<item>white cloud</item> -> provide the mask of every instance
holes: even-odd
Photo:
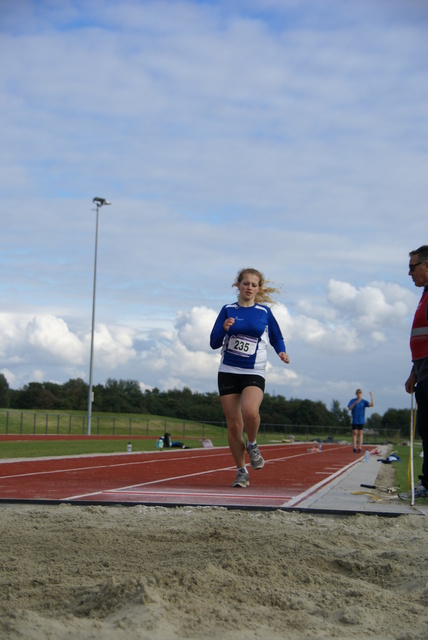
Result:
[[[217,316],[216,312],[205,307],[195,307],[188,313],[182,312],[178,312],[177,316],[176,325],[178,332],[178,337],[186,348],[192,351],[207,351],[207,338],[210,334]]]
[[[166,390],[171,380],[174,380],[174,387],[181,388],[186,386],[198,391],[213,391],[216,387],[216,374],[218,366],[218,362],[210,355],[201,352],[197,353],[187,351],[181,346],[176,346],[176,348],[168,351],[168,364],[164,368],[159,378],[162,388]]]
[[[0,373],[2,373],[6,379],[10,388],[15,388],[16,379],[16,375],[10,370],[6,368],[0,369]]]
[[[45,373],[43,370],[39,369],[33,369],[31,376],[31,381],[33,382],[37,382],[41,383],[46,380],[45,379]]]
[[[325,351],[340,353],[348,353],[354,351],[356,347],[356,330],[348,326],[339,318],[334,310],[326,307],[321,311],[319,305],[313,310],[308,301],[303,305],[308,313],[292,316],[282,304],[274,308],[274,313],[281,325],[286,343],[290,343],[291,350],[295,341]]]
[[[346,312],[349,310],[349,305],[354,305],[356,299],[358,294],[357,288],[349,283],[330,280],[328,284],[327,291],[328,299],[335,308],[338,308]]]
[[[106,368],[113,370],[122,365],[129,365],[136,356],[136,352],[133,346],[133,340],[135,336],[135,331],[126,327],[116,326],[108,327],[103,324],[98,324],[94,333],[94,353],[96,349],[97,366]]]
[[[327,298],[334,308],[352,323],[356,327],[381,331],[385,328],[405,320],[408,313],[407,303],[411,297],[408,292],[396,285],[381,283],[367,285],[358,289],[347,283],[331,279],[327,286]]]
[[[1,345],[3,361],[8,363],[9,368],[14,364],[17,368],[36,362],[43,365],[31,370],[32,380],[41,381],[44,376],[50,376],[45,372],[53,363],[63,371],[62,378],[67,371],[72,375],[82,376],[81,366],[89,361],[90,335],[86,336],[82,339],[72,332],[64,319],[50,315],[0,314]],[[129,363],[136,355],[133,345],[135,331],[127,327],[114,326],[110,327],[101,324],[95,327],[94,336],[94,349],[98,367],[105,367],[112,372],[118,367]],[[19,380],[19,376],[8,371],[9,379]]]
[[[84,354],[82,342],[70,331],[66,323],[63,319],[49,315],[45,316],[38,315],[28,321],[26,328],[27,340],[29,345],[45,352],[53,355],[62,362],[69,362],[73,364],[82,364]]]

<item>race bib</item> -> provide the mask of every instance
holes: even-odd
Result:
[[[249,357],[253,355],[256,351],[258,339],[253,337],[245,336],[237,335],[239,336],[232,336],[229,338],[227,350],[235,355],[245,357]]]

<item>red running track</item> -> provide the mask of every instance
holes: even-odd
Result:
[[[135,504],[174,506],[195,505],[266,509],[294,507],[361,460],[361,455],[354,454],[350,445],[324,444],[320,453],[312,443],[298,444],[261,445],[261,451],[266,463],[263,469],[252,471],[249,466],[250,486],[245,489],[231,487],[236,471],[228,448],[198,449],[172,449],[146,453],[126,453],[39,459],[0,461],[0,502],[30,501],[105,504]]]

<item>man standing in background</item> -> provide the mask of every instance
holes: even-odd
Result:
[[[353,453],[362,453],[363,437],[363,430],[365,422],[365,408],[374,406],[374,401],[372,392],[370,391],[371,402],[370,403],[362,397],[362,390],[357,388],[356,393],[357,397],[352,399],[348,404],[348,408],[351,412],[352,418],[352,435]],[[358,440],[358,446],[356,445]]]
[[[415,392],[417,407],[417,413],[416,428],[422,440],[423,450],[423,458],[422,475],[419,475],[419,480],[414,489],[414,498],[428,498],[428,492],[428,245],[424,245],[409,253],[410,258],[409,265],[409,273],[416,287],[423,287],[422,296],[415,313],[411,332],[410,345],[413,366],[405,385],[406,391],[410,394]],[[408,497],[411,498],[411,492]]]

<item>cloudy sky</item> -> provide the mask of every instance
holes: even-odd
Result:
[[[347,404],[357,386],[373,391],[377,412],[411,406],[403,385],[410,368],[408,340],[411,321],[420,293],[408,276],[408,251],[428,242],[427,213],[428,2],[420,0],[0,0],[1,159],[0,368],[14,390],[32,381],[64,382],[79,376],[88,382],[96,215],[92,201],[96,195],[112,202],[100,209],[96,302],[94,384],[110,378],[138,380],[143,388],[189,388],[200,391],[215,391],[219,353],[209,349],[209,332],[222,305],[235,299],[233,280],[240,267],[255,266],[281,289],[274,311],[283,331],[292,364],[285,366],[271,350],[266,390],[272,394]]]

